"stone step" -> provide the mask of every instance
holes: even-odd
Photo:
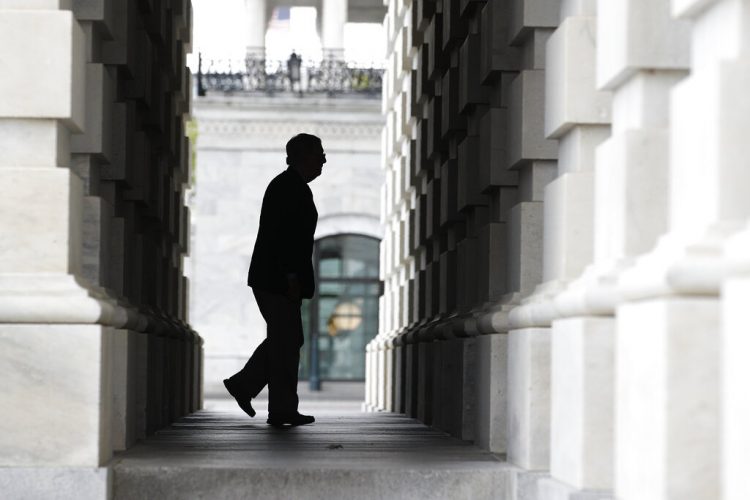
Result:
[[[316,415],[317,421],[312,425],[284,430],[275,429],[265,424],[266,414],[261,411],[253,420],[238,411],[203,410],[187,417],[115,457],[112,467],[114,478],[114,498],[119,500],[170,499],[429,499],[474,499],[507,498],[511,469],[501,458],[400,415],[328,410]]]

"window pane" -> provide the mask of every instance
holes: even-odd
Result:
[[[318,276],[321,278],[339,278],[342,274],[342,262],[340,259],[332,258],[325,259],[321,259],[319,265]]]
[[[343,275],[347,277],[378,277],[379,257],[379,242],[373,239],[354,236],[344,236],[342,244]]]

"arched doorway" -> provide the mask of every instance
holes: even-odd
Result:
[[[303,304],[303,321],[305,325],[305,344],[301,353],[300,378],[309,380],[312,389],[318,389],[321,380],[365,380],[365,346],[378,332],[378,299],[381,292],[379,277],[379,240],[373,237],[351,234],[340,234],[318,239],[315,244],[314,258],[317,280],[317,290],[315,298]]]

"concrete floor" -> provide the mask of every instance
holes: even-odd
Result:
[[[115,499],[238,499],[243,498],[314,499],[424,499],[505,498],[509,487],[509,468],[500,458],[401,415],[360,412],[361,399],[306,398],[302,393],[300,411],[315,414],[317,421],[312,425],[283,430],[274,429],[265,423],[267,416],[263,402],[257,401],[258,416],[251,420],[228,399],[207,399],[204,409],[179,421],[115,457],[113,464]]]

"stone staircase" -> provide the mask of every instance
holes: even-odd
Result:
[[[115,457],[112,465],[114,498],[118,500],[171,499],[442,499],[449,500],[507,498],[512,480],[511,468],[496,456],[401,415],[361,413],[352,409],[330,408],[301,408],[316,415],[316,424],[287,430],[278,430],[266,425],[266,412],[260,412],[253,420],[228,406],[224,409],[203,410],[186,417]]]

